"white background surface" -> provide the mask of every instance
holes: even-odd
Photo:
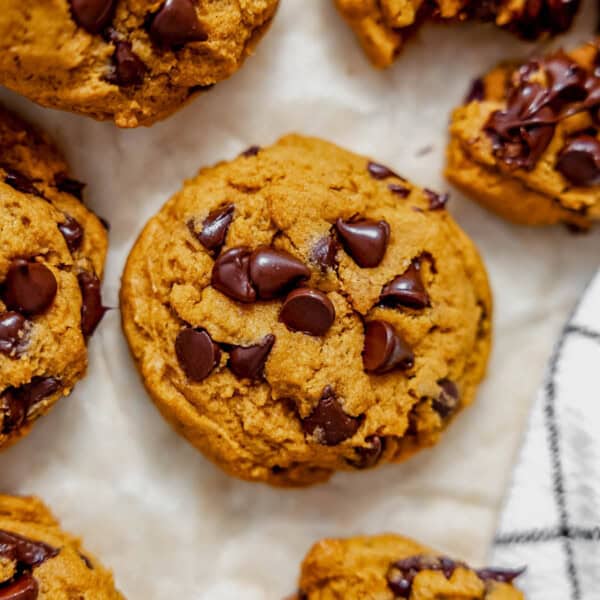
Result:
[[[168,428],[143,392],[121,333],[118,310],[109,312],[92,340],[89,375],[26,439],[0,457],[0,488],[7,493],[38,493],[54,510],[66,528],[85,537],[87,547],[113,568],[120,588],[130,600],[171,599],[249,600],[278,599],[294,589],[300,560],[312,542],[323,536],[397,530],[477,563],[484,560],[526,415],[556,334],[597,263],[600,235],[574,236],[559,228],[533,230],[506,224],[454,192],[449,208],[463,227],[475,238],[487,262],[496,299],[496,341],[489,373],[475,406],[456,421],[441,444],[404,465],[383,467],[370,473],[337,475],[329,484],[304,491],[282,491],[227,478]],[[441,175],[449,110],[462,99],[470,80],[503,57],[524,55],[534,48],[488,26],[425,27],[391,69],[381,73],[370,66],[329,0],[284,0],[272,28],[243,69],[168,120],[149,129],[124,131],[80,117],[41,109],[5,91],[0,98],[47,129],[56,138],[70,160],[73,175],[88,183],[86,202],[111,223],[111,245],[104,288],[106,304],[116,307],[120,274],[126,255],[143,223],[201,166],[231,157],[255,142],[264,146],[290,130],[318,135],[379,160],[422,185],[441,190],[448,188]],[[573,33],[560,41],[570,46],[594,30],[595,13],[589,4]]]

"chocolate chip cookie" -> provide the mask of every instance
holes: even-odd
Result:
[[[384,166],[320,140],[291,135],[269,148],[252,148],[233,161],[202,170],[149,221],[130,254],[123,277],[121,301],[124,330],[147,389],[162,413],[188,440],[231,475],[278,485],[307,485],[326,480],[337,470],[359,470],[403,459],[420,448],[433,445],[454,415],[471,402],[486,365],[490,343],[490,293],[484,269],[474,246],[445,210],[446,196],[418,188]]]
[[[600,62],[598,42],[592,42],[570,53],[560,51],[519,64],[501,65],[473,84],[464,105],[454,111],[451,124],[446,174],[448,179],[482,204],[510,221],[532,225],[552,224],[562,222],[576,229],[585,229],[600,218]]]
[[[296,600],[468,600],[524,600],[524,595],[512,584],[525,569],[498,569],[494,568],[474,569],[462,562],[441,555],[409,539],[394,535],[322,540],[311,549],[303,563]]]
[[[59,524],[49,510],[39,499],[31,497],[16,497],[0,495],[0,600],[55,600],[70,599],[119,600],[124,597],[115,589],[112,575],[91,555],[82,549],[78,539],[62,531]]]
[[[252,51],[271,21],[279,0],[212,0],[208,2],[196,0],[56,0],[41,2],[37,0],[4,0],[0,17],[0,83],[45,106],[79,113],[103,120],[113,120],[120,128],[148,125],[174,112],[195,95],[233,74]]]
[[[69,393],[75,384],[85,373],[87,362],[86,340],[94,331],[104,313],[100,295],[100,283],[107,246],[107,234],[102,222],[80,202],[84,184],[69,177],[66,162],[46,136],[0,107],[0,450],[27,433],[36,419],[46,413],[59,398]]]
[[[555,35],[569,29],[579,8],[580,0],[497,0],[492,2],[488,0],[434,0],[426,3],[421,0],[335,0],[338,9],[355,33],[369,58],[376,67],[390,66],[400,53],[407,39],[412,36],[425,21],[431,20],[442,22],[473,20],[481,22],[490,22],[527,40],[534,40],[544,36]]]

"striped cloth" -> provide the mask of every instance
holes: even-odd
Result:
[[[600,271],[592,281],[563,331],[551,358],[544,382],[536,400],[509,491],[492,551],[492,563],[503,566],[527,565],[528,571],[518,580],[528,600],[600,600]]]

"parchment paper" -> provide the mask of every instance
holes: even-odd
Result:
[[[461,225],[474,237],[486,259],[495,293],[495,347],[486,383],[481,387],[478,402],[455,422],[441,444],[403,465],[384,467],[369,473],[337,475],[329,484],[302,491],[284,491],[233,480],[216,469],[165,424],[143,391],[121,333],[118,310],[110,311],[91,342],[89,376],[40,423],[29,437],[0,457],[0,489],[9,493],[38,493],[54,510],[66,528],[83,536],[87,546],[113,568],[119,585],[130,600],[172,599],[249,600],[278,599],[295,589],[299,562],[310,545],[320,537],[396,530],[478,563],[484,560],[526,415],[556,334],[598,261],[599,233],[576,237],[559,228],[534,230],[505,223],[454,192],[449,207]],[[120,275],[126,255],[143,224],[179,186],[201,166],[234,156],[252,143],[266,145],[290,130],[318,135],[375,158],[422,185],[441,190],[449,188],[441,176],[449,110],[462,98],[470,80],[504,57],[526,55],[534,48],[488,26],[429,26],[422,31],[391,70],[377,72],[369,64],[329,0],[284,0],[273,27],[244,68],[171,118],[149,129],[124,131],[77,116],[41,109],[6,91],[1,99],[47,129],[58,141],[71,162],[73,175],[88,183],[87,203],[111,222],[111,245],[104,288],[107,304],[116,307]],[[589,2],[573,33],[559,41],[570,46],[594,30],[595,11]]]

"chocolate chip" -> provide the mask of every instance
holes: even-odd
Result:
[[[308,288],[300,288],[293,291],[288,295],[281,308],[280,319],[290,330],[302,332],[314,336],[322,336],[329,330],[335,319],[335,308],[327,296],[320,291]]]
[[[403,186],[404,185],[391,183],[389,184],[388,185],[388,189],[393,193],[400,196],[400,197],[405,198],[409,196],[410,194],[410,189]]]
[[[64,173],[58,173],[54,179],[54,184],[59,191],[70,194],[82,202],[83,196],[83,191],[86,186],[86,184],[75,179],[70,178]]]
[[[370,268],[378,266],[384,257],[389,242],[390,230],[389,224],[385,220],[375,221],[368,219],[360,219],[344,221],[340,218],[336,222],[335,226],[346,251],[361,268]]]
[[[81,328],[85,337],[91,336],[102,319],[107,309],[102,303],[101,292],[100,288],[101,284],[97,276],[93,273],[83,271],[78,276],[78,281],[82,297],[81,320]]]
[[[300,282],[310,277],[310,270],[304,264],[289,253],[266,246],[260,246],[251,253],[249,264],[250,278],[260,299],[271,299],[283,295]]]
[[[6,434],[19,429],[25,422],[29,409],[43,401],[47,397],[53,394],[59,390],[61,386],[59,381],[52,377],[36,377],[30,383],[18,388],[9,388],[0,395],[0,415],[3,415],[2,424],[2,433]]]
[[[258,344],[246,347],[240,346],[234,347],[230,352],[228,367],[238,378],[261,379],[263,375],[264,367],[276,339],[274,335],[269,334]]]
[[[261,149],[260,146],[254,145],[251,146],[241,153],[241,156],[247,157],[251,157],[255,156],[259,153]]]
[[[37,600],[39,592],[39,588],[37,582],[30,573],[24,573],[16,579],[5,585],[0,585],[0,600]]]
[[[143,83],[147,68],[145,64],[133,50],[130,42],[119,41],[115,43],[115,52],[113,57],[114,65],[114,71],[107,79],[112,83],[122,86],[138,85]]]
[[[115,0],[70,0],[71,8],[76,23],[90,33],[98,33],[109,24],[113,16],[117,1]]]
[[[497,568],[488,568],[477,570],[476,572],[479,578],[483,581],[491,581],[510,584],[517,578],[525,572],[526,568],[525,567],[517,569]]]
[[[236,247],[227,251],[216,260],[213,266],[211,281],[213,287],[229,297],[244,303],[250,303],[256,301],[256,291],[251,285],[249,270],[251,250],[246,247]]]
[[[199,382],[205,379],[220,361],[221,351],[218,345],[214,343],[210,336],[205,330],[186,327],[180,331],[176,339],[175,346],[176,354],[180,365],[188,378],[195,382]]]
[[[390,566],[387,575],[388,588],[393,592],[395,597],[408,599],[410,598],[415,577],[422,571],[441,571],[447,579],[450,579],[454,572],[459,567],[465,567],[467,566],[445,557],[433,557],[422,555],[410,557],[397,561]]]
[[[580,186],[591,186],[600,183],[600,141],[596,138],[589,135],[580,135],[568,141],[560,152],[557,159],[556,168],[565,178],[575,185]]]
[[[53,302],[57,292],[57,283],[52,271],[42,264],[37,262],[29,262],[23,259],[16,259],[11,263],[0,293],[2,299],[9,310],[14,310],[29,316],[39,314],[45,311]]]
[[[365,327],[365,337],[362,357],[365,370],[372,373],[383,374],[398,369],[403,370],[410,369],[414,364],[414,355],[406,342],[390,323],[384,321],[374,320],[368,322]]]
[[[422,280],[420,268],[420,261],[414,260],[403,274],[396,277],[384,286],[380,295],[380,303],[386,306],[399,307],[408,307],[414,309],[422,309],[430,306],[430,299]]]
[[[318,404],[310,415],[302,420],[302,425],[304,432],[308,435],[314,436],[321,445],[334,446],[352,437],[360,427],[361,421],[361,417],[353,417],[346,414],[343,409],[339,401],[337,400],[331,387],[327,386],[324,390]]]
[[[398,175],[393,171],[386,166],[372,161],[368,163],[367,168],[370,175],[375,179],[379,180],[383,180],[391,177],[395,177],[404,181],[404,178]]]
[[[6,184],[19,191],[28,194],[34,195],[40,197],[44,197],[35,186],[32,179],[20,172],[14,169],[3,166],[2,167],[6,172],[4,180]]]
[[[71,253],[77,251],[81,246],[84,234],[84,230],[78,221],[68,214],[64,214],[64,222],[58,224],[58,228],[63,236]]]
[[[338,263],[337,258],[337,253],[339,249],[339,245],[336,239],[332,235],[327,235],[316,242],[312,249],[310,258],[312,262],[319,266],[320,269],[323,273],[329,269],[335,269]]]
[[[440,210],[444,209],[449,199],[449,193],[439,194],[429,189],[425,188],[424,191],[425,194],[429,200],[429,206],[430,210]]]
[[[78,553],[81,559],[89,570],[94,570],[94,566],[90,558],[81,552],[79,551]]]
[[[17,356],[23,350],[25,333],[28,323],[24,316],[17,312],[11,311],[0,312],[0,353],[10,356]]]
[[[228,204],[210,212],[202,224],[202,230],[198,233],[195,232],[193,219],[188,222],[188,227],[192,233],[205,248],[214,255],[218,255],[226,240],[227,233],[230,225],[233,219],[234,209],[234,204]]]
[[[150,27],[150,35],[154,42],[161,46],[172,47],[196,41],[205,41],[209,38],[198,20],[195,6],[193,0],[167,0],[152,20]]]
[[[354,450],[358,456],[357,460],[348,461],[352,466],[358,469],[366,469],[375,466],[379,461],[384,449],[385,440],[378,435],[366,437],[365,442],[369,445],[365,447],[355,447]]]
[[[455,412],[459,405],[459,391],[455,383],[448,379],[443,379],[437,382],[441,390],[439,395],[436,399],[432,400],[432,407],[440,416],[443,419],[447,418]]]
[[[49,559],[58,555],[59,550],[49,545],[39,541],[35,541],[12,532],[4,530],[0,530],[0,557],[5,557],[18,562],[18,568],[31,568],[39,566]]]
[[[465,104],[475,101],[482,101],[485,96],[485,89],[484,82],[482,78],[476,78],[472,80],[471,85],[467,94],[465,98]]]

